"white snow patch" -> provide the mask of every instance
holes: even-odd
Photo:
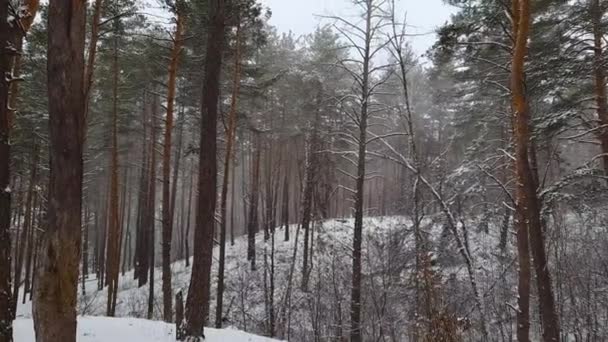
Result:
[[[162,322],[131,318],[85,317],[78,317],[78,342],[175,342],[175,325]],[[268,342],[277,341],[268,338],[245,333],[234,329],[219,329],[205,328],[205,342]],[[35,341],[33,322],[31,319],[17,319],[14,323],[14,336],[15,342],[30,342]]]

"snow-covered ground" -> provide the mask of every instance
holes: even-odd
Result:
[[[84,317],[78,318],[78,342],[175,342],[175,325],[162,322],[131,318]],[[205,328],[205,335],[206,337],[205,342],[267,342],[276,341],[267,338],[249,334],[237,330],[229,329],[219,329]],[[14,327],[14,334],[15,342],[31,342],[35,341],[33,322],[31,319],[22,319],[15,320]]]
[[[228,243],[226,250],[226,281],[224,318],[225,326],[261,335],[269,335],[269,316],[274,315],[275,335],[294,341],[309,341],[313,333],[326,337],[348,336],[348,306],[352,257],[353,219],[333,219],[314,223],[311,240],[314,245],[308,284],[304,290],[302,266],[303,231],[297,232],[297,225],[290,226],[290,241],[284,241],[284,229],[277,229],[275,235],[274,272],[274,294],[270,295],[269,283],[271,259],[271,241],[265,241],[262,232],[256,236],[256,270],[252,271],[247,260],[247,237],[237,238],[233,247]],[[363,267],[364,279],[364,304],[369,322],[382,322],[383,329],[393,329],[397,340],[407,340],[407,333],[411,330],[406,317],[412,304],[407,300],[412,297],[411,284],[414,257],[411,221],[402,216],[387,217],[368,217],[364,219]],[[475,314],[475,309],[468,290],[469,282],[466,270],[450,233],[446,231],[440,216],[426,218],[422,224],[433,247],[431,248],[441,264],[444,290],[455,294],[450,297],[455,311]],[[472,222],[469,228],[468,242],[481,292],[488,300],[492,298],[497,285],[491,279],[496,279],[513,264],[501,260],[514,258],[510,250],[505,257],[496,250],[499,231],[494,224],[489,234],[481,233]],[[120,277],[116,311],[116,316],[126,318],[146,318],[149,286],[138,287],[131,271]],[[85,295],[79,284],[78,314],[84,316],[104,316],[107,298],[106,289],[99,290],[93,274],[85,281]],[[186,294],[190,278],[190,270],[182,260],[172,264],[172,285],[174,293],[181,290]],[[155,273],[155,288],[154,319],[162,320],[161,270],[159,266]],[[218,248],[214,252],[211,299],[210,322],[214,322]],[[31,302],[20,303],[17,312],[19,324],[32,324],[27,319],[31,318]],[[173,327],[160,323],[154,330],[162,339]],[[502,281],[508,298],[513,298],[513,283]],[[395,303],[383,309],[375,304],[381,302]],[[294,264],[294,250],[297,235],[298,249]],[[80,329],[87,329],[87,321],[94,318],[86,318]],[[80,342],[107,341],[85,339]],[[166,341],[149,338],[151,342]],[[292,285],[288,284],[292,272]],[[275,312],[269,312],[271,306]]]

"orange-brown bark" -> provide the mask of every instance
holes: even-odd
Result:
[[[177,70],[183,42],[184,18],[177,5],[175,9],[176,21],[176,25],[173,40],[173,44],[168,71],[167,109],[166,113],[164,137],[162,174],[163,178],[162,193],[162,271],[163,313],[163,317],[166,322],[172,322],[172,299],[170,257],[172,234],[173,212],[172,214],[170,179],[171,161],[172,132],[174,124],[174,112],[176,89]]]
[[[240,22],[237,25],[233,78],[231,102],[228,121],[226,149],[224,161],[224,172],[221,192],[220,213],[220,249],[218,269],[218,281],[216,301],[216,319],[215,324],[216,328],[221,328],[222,324],[223,298],[224,287],[225,257],[227,210],[228,181],[230,174],[230,166],[233,155],[232,153],[236,130],[236,116],[238,100],[240,89],[241,65],[241,27]]]
[[[529,261],[529,253],[533,258],[533,264],[536,276],[541,320],[543,331],[543,341],[548,342],[559,342],[559,326],[553,296],[540,215],[540,202],[538,198],[534,173],[530,164],[530,112],[525,90],[525,59],[527,55],[527,48],[531,25],[531,9],[529,0],[519,0],[514,6],[515,41],[512,58],[511,81],[512,103],[514,114],[513,122],[514,128],[515,156],[515,162],[517,185],[516,193],[517,209],[518,249],[520,264],[519,283],[520,291],[518,301],[520,306],[518,314],[518,341],[529,341],[528,332],[523,330],[529,327],[529,317],[524,317],[523,312],[529,305],[529,293],[530,273],[522,273],[522,267],[526,268]],[[529,240],[529,251],[525,248]],[[520,296],[525,295],[527,303]]]

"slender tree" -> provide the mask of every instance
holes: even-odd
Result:
[[[184,20],[182,4],[178,0],[175,4],[171,4],[171,9],[175,16],[175,28],[172,38],[172,45],[168,71],[167,98],[167,106],[165,122],[163,151],[162,172],[163,181],[162,190],[162,271],[163,313],[163,319],[167,322],[171,322],[173,314],[172,301],[171,276],[171,245],[173,229],[173,210],[171,201],[171,186],[170,182],[171,172],[171,157],[172,135],[173,128],[177,73],[178,65],[183,43]]]
[[[109,203],[106,250],[106,282],[108,285],[108,293],[106,314],[113,317],[115,313],[115,306],[118,288],[118,284],[120,257],[120,231],[119,206],[119,176],[118,153],[118,88],[119,84],[118,45],[118,34],[119,18],[113,20],[115,29],[112,45],[112,106],[111,129],[111,150],[109,170],[110,170],[109,199]]]
[[[227,200],[231,161],[233,158],[233,148],[236,132],[236,116],[239,92],[240,88],[241,68],[241,38],[242,38],[240,17],[237,13],[237,17],[235,48],[234,64],[231,101],[228,120],[226,148],[224,160],[224,171],[222,183],[220,202],[220,246],[218,266],[218,280],[216,302],[216,319],[215,324],[216,328],[221,328],[222,324],[223,299],[224,285],[225,261],[225,256],[227,228]]]
[[[18,13],[15,13],[15,6],[11,0],[1,0],[0,5],[0,18],[7,18],[0,21],[0,43],[3,50],[0,56],[0,74],[5,76],[0,78],[0,342],[12,342],[12,331],[13,307],[17,304],[12,302],[11,279],[11,241],[9,232],[11,221],[11,175],[10,171],[11,155],[10,141],[12,121],[12,112],[15,107],[17,95],[18,79],[21,57],[21,49],[23,45],[23,37],[33,22],[39,3],[34,0],[28,0],[23,3],[19,2]]]

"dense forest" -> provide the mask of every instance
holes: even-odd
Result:
[[[319,15],[321,26],[304,36],[281,32],[270,24],[273,9],[258,0],[0,0],[0,88],[0,342],[83,342],[92,333],[80,333],[95,316],[118,317],[105,330],[133,318],[157,321],[172,335],[150,340],[138,320],[141,341],[259,341],[220,334],[228,327],[272,339],[296,341],[402,341],[425,342],[493,341],[608,342],[608,2],[604,0],[443,0],[455,13],[433,33],[434,45],[422,54],[412,48],[406,0],[344,0],[348,12]],[[137,337],[113,337],[99,342],[140,341]]]

